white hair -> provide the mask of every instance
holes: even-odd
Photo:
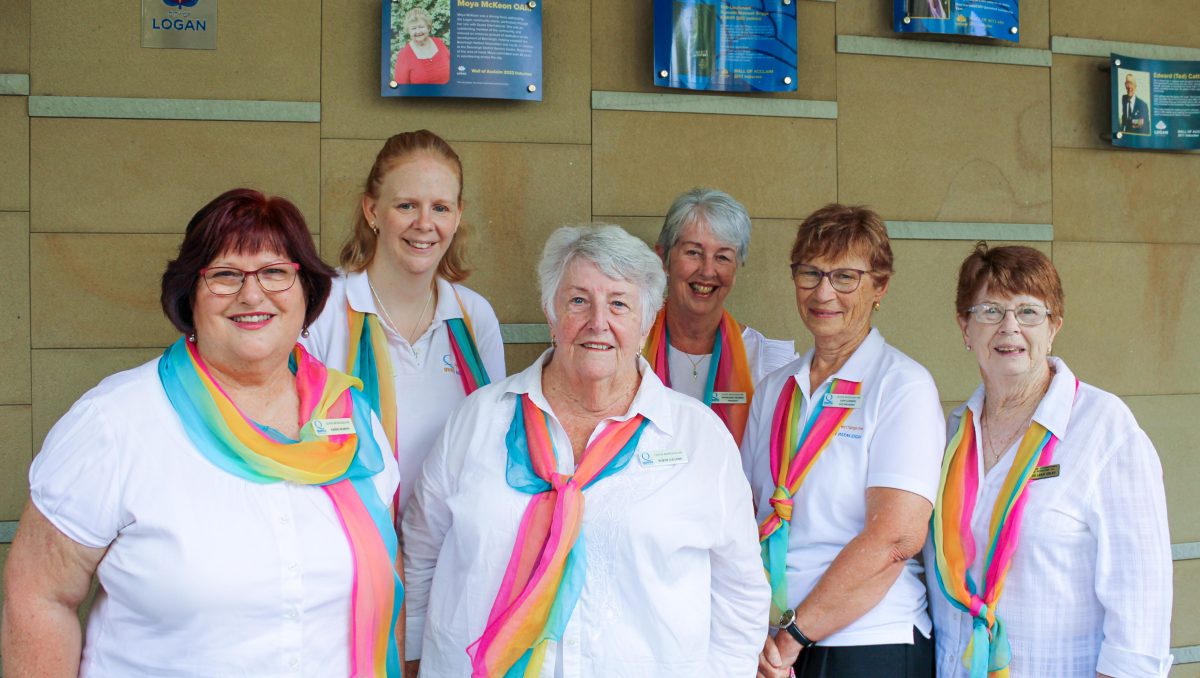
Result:
[[[738,263],[744,265],[748,254],[751,232],[751,220],[744,206],[730,195],[720,190],[708,188],[694,188],[677,197],[667,212],[657,243],[662,250],[664,262],[668,259],[669,253],[680,237],[684,228],[702,218],[709,232],[718,240],[736,249]]]
[[[577,258],[594,264],[609,279],[627,281],[638,289],[641,302],[641,332],[645,334],[649,331],[663,303],[666,280],[661,261],[645,243],[618,226],[609,223],[560,227],[551,234],[546,243],[538,268],[542,306],[552,326],[557,321],[554,300],[568,265]]]

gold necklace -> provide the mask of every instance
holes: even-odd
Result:
[[[369,275],[367,275],[368,284],[378,306],[381,311],[386,322],[399,334],[400,332],[398,325],[392,320],[380,296],[374,287]],[[435,284],[431,282],[430,291],[424,306],[421,311],[408,335],[402,335],[411,345],[414,340],[410,338],[416,331],[429,307],[436,288]]]

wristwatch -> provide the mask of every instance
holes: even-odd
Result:
[[[795,614],[794,610],[789,608],[784,611],[780,617],[777,624],[779,628],[788,632],[793,638],[800,645],[802,649],[807,649],[816,643],[807,637],[795,624]]]

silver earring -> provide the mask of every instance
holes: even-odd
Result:
[[[309,330],[307,326],[306,326],[302,328],[301,337],[308,339],[310,335]]]
[[[187,341],[194,344],[196,341],[196,336],[195,331],[188,336]]]
[[[968,344],[966,344],[965,347],[966,351],[970,352],[971,350],[971,346]]]
[[[371,222],[370,227],[373,232],[377,237],[379,233],[379,230],[376,224],[376,222]]]

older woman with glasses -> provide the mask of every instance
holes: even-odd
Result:
[[[745,264],[751,236],[751,220],[745,208],[730,195],[715,189],[695,188],[679,196],[668,210],[655,250],[663,260],[667,276],[667,300],[654,322],[643,353],[659,378],[669,387],[702,401],[719,415],[739,445],[742,441],[755,385],[766,375],[796,358],[794,342],[768,339],[758,331],[737,322],[725,307],[725,302],[734,285],[738,267]]]
[[[1050,355],[1053,341],[1063,325],[1063,289],[1052,262],[1037,249],[1015,246],[989,248],[981,242],[960,267],[956,304],[964,344],[978,364],[982,383],[969,400],[951,414],[940,485],[926,558],[937,643],[938,676],[1150,677],[1167,675],[1170,668],[1169,642],[1172,588],[1172,565],[1161,467],[1155,449],[1119,398],[1078,380],[1063,360]]]
[[[562,227],[549,237],[539,268],[542,303],[554,345],[524,371],[479,390],[454,412],[425,466],[404,519],[410,643],[419,649],[422,676],[607,676],[749,676],[766,629],[767,591],[758,556],[748,490],[733,440],[718,418],[698,401],[666,388],[637,354],[661,302],[665,279],[660,262],[644,243],[615,226]]]
[[[799,315],[813,337],[815,348],[762,381],[752,407],[742,455],[757,503],[762,556],[772,589],[771,623],[778,630],[766,640],[759,663],[759,676],[785,677],[794,669],[796,676],[933,676],[931,630],[920,566],[913,558],[923,546],[937,485],[938,463],[944,443],[942,411],[934,381],[924,368],[888,344],[872,325],[872,314],[879,311],[893,272],[893,258],[885,226],[878,215],[868,209],[834,204],[814,212],[800,225],[790,257]]]
[[[270,675],[399,677],[403,647],[398,547],[389,508],[399,477],[383,431],[352,378],[324,367],[296,342],[325,304],[333,271],[320,260],[300,213],[288,201],[240,188],[218,196],[191,219],[179,252],[162,276],[161,302],[165,313],[183,336],[154,361],[108,378],[82,397],[51,430],[30,471],[30,497],[7,559],[2,651],[5,675],[123,677]],[[100,586],[82,639],[76,610],[88,595],[94,574]]]

